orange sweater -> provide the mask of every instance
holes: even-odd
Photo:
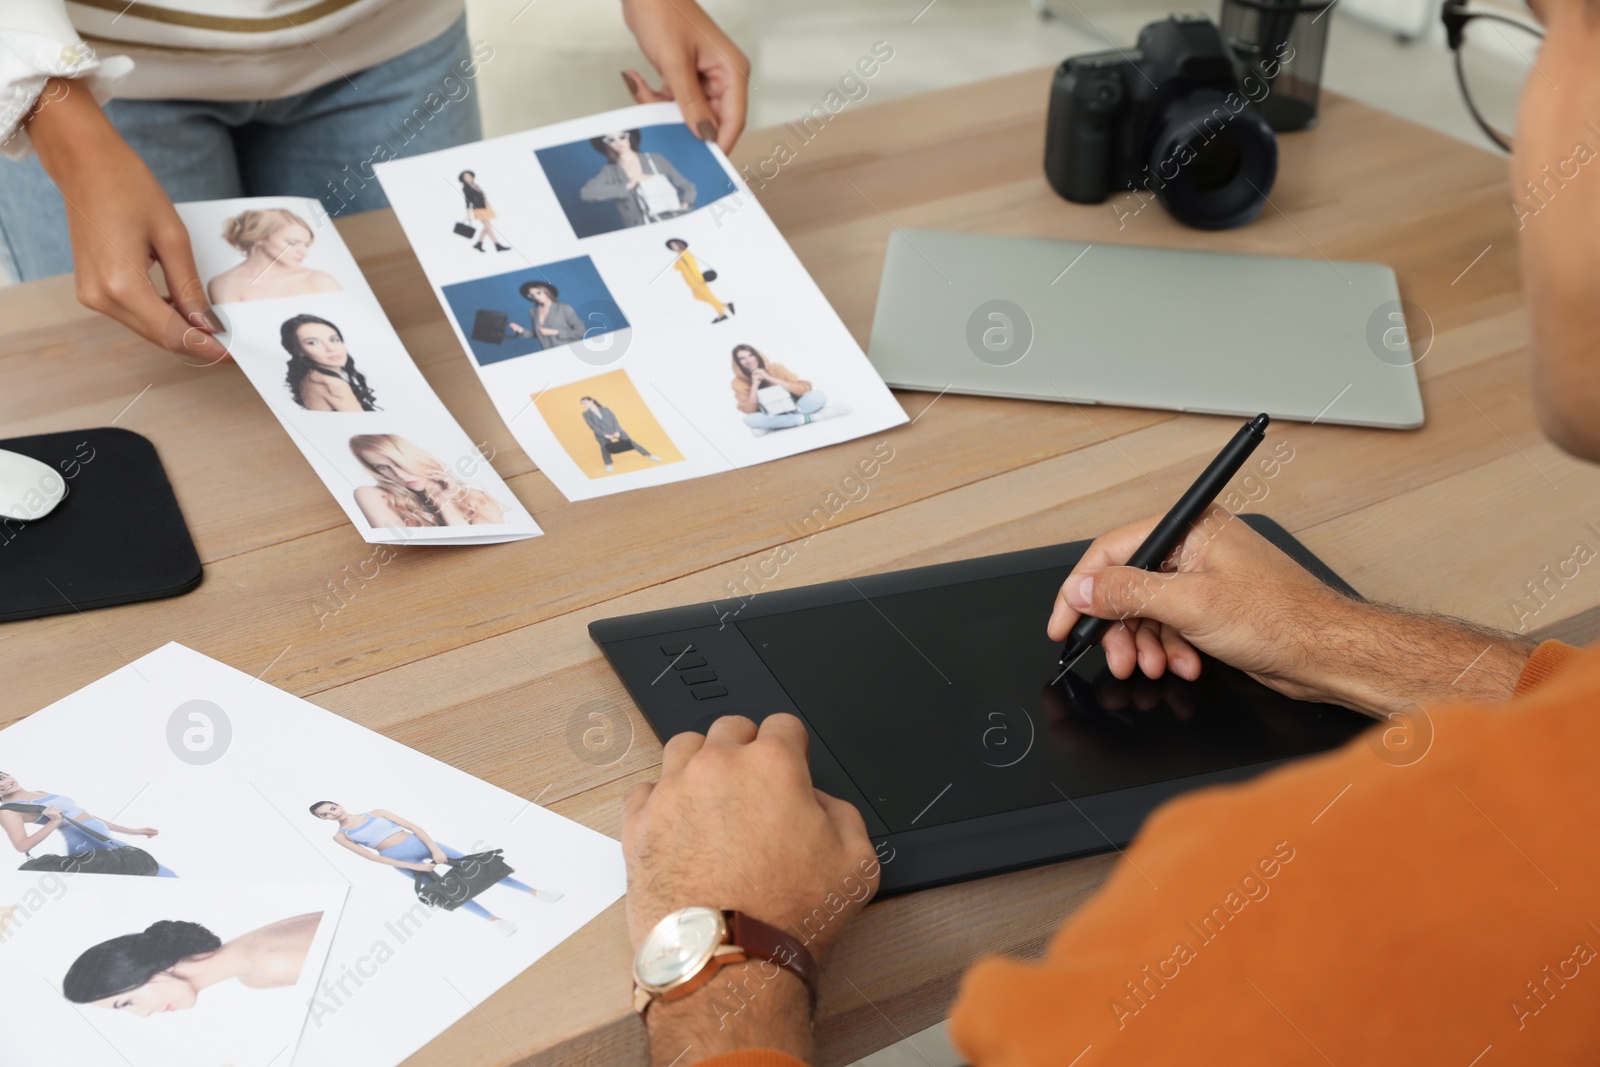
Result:
[[[1362,740],[1245,783],[1200,791],[1169,803],[1152,815],[1103,888],[1057,934],[1040,962],[988,958],[968,972],[952,1015],[952,1037],[976,1067],[1093,1067],[1097,1064],[1355,1065],[1592,1064],[1600,1054],[1600,791],[1595,782],[1600,746],[1600,652],[1546,641],[1532,655],[1509,705],[1439,707],[1429,713],[1433,741],[1407,766]],[[791,1057],[761,1049],[702,1061],[715,1067],[799,1067]]]

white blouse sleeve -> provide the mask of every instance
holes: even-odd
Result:
[[[75,86],[85,87],[100,104],[109,99],[115,86],[133,69],[133,61],[125,56],[100,57],[79,36],[66,12],[65,0],[0,0],[0,154],[13,159],[27,158],[32,148],[22,124],[40,101],[48,78],[75,79]]]

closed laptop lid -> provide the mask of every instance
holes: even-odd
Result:
[[[870,359],[888,385],[903,388],[1249,416],[1263,411],[1276,418],[1392,428],[1418,428],[1424,418],[1414,361],[1422,356],[1411,349],[1394,272],[1387,265],[904,229],[891,234],[869,348]]]

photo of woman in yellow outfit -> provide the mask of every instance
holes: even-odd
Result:
[[[708,283],[716,278],[715,271],[705,271],[688,250],[687,242],[679,237],[666,240],[666,247],[678,255],[672,267],[683,277],[694,298],[711,306],[716,313],[713,324],[725,321],[736,310],[732,301],[725,304],[711,292]]]

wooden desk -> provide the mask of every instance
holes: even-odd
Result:
[[[408,547],[320,628],[314,606],[370,552],[235,368],[192,369],[77,306],[68,277],[0,290],[0,424],[9,435],[117,423],[151,437],[161,451],[207,568],[203,586],[179,599],[0,626],[5,724],[174,639],[614,836],[624,787],[655,776],[661,749],[585,633],[593,618],[717,598],[742,567],[795,537],[789,523],[836,486],[874,438],[743,471],[574,505],[564,501],[515,445],[472,374],[392,215],[381,211],[342,221],[339,226],[427,378],[547,530],[547,537],[499,547]],[[1350,101],[1327,96],[1319,128],[1286,137],[1273,205],[1250,227],[1220,234],[1183,229],[1154,204],[1120,226],[1110,207],[1071,206],[1052,194],[1040,173],[1047,72],[1035,72],[843,113],[805,146],[784,129],[746,134],[735,161],[755,165],[782,138],[796,155],[760,197],[863,345],[890,225],[1390,262],[1437,334],[1420,368],[1429,424],[1412,434],[1288,423],[1274,428],[1296,451],[1263,506],[1367,595],[1503,626],[1516,624],[1508,603],[1600,519],[1600,475],[1542,440],[1530,405],[1524,316],[1504,160]],[[786,566],[774,585],[796,585],[1079,538],[1169,505],[1237,420],[1144,411],[903,393],[913,423],[887,434],[896,452],[869,490]],[[1108,872],[1103,856],[893,899],[871,908],[838,949],[820,1001],[821,1063],[842,1064],[941,1019],[966,965],[983,952],[1032,953]],[[628,949],[620,902],[421,1051],[412,1065],[641,1062],[643,1031],[629,1010]],[[633,746],[613,767],[577,758],[568,739],[573,712],[596,699],[628,709]],[[1600,582],[1586,572],[1557,593],[1535,623],[1581,639],[1600,623]],[[1250,293],[1239,294],[1240,329],[1249,329]]]

